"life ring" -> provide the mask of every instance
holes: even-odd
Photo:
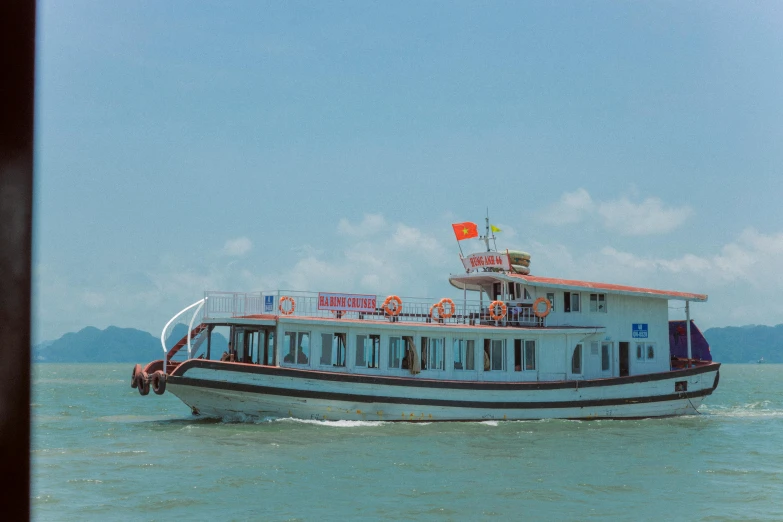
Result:
[[[284,296],[280,298],[279,305],[279,309],[282,315],[290,315],[294,313],[295,309],[295,301],[292,297],[288,296]],[[286,310],[283,306],[284,302],[290,302],[290,309]]]
[[[493,301],[489,306],[489,313],[491,318],[496,321],[502,320],[506,316],[507,310],[507,306],[504,302],[500,301]],[[498,314],[497,310],[498,306],[500,308],[500,312]]]
[[[142,368],[140,364],[136,364],[133,369],[131,381],[131,387],[135,389],[136,387],[137,389],[137,374],[142,371]]]
[[[150,381],[147,373],[143,370],[137,374],[137,378],[136,382],[140,395],[145,396],[149,394],[150,388]]]
[[[402,302],[401,298],[395,295],[392,295],[387,297],[382,306],[382,308],[387,315],[393,317],[399,315],[402,309]]]
[[[532,306],[533,308],[534,315],[539,318],[543,318],[550,314],[551,308],[551,304],[549,300],[543,297],[538,297],[534,302]],[[541,311],[539,310],[539,306],[541,303],[545,303],[545,310]]]
[[[439,314],[441,318],[447,319],[453,316],[456,309],[455,305],[452,299],[448,298],[443,298],[439,303]],[[449,305],[449,309],[446,313],[444,305]]]
[[[437,310],[438,312],[438,317],[439,319],[443,317],[441,314],[442,309],[440,302],[432,305],[429,310],[429,316],[432,320],[436,320],[434,312]]]
[[[166,387],[166,374],[162,370],[158,370],[153,373],[151,380],[151,387],[155,394],[161,395],[165,393]]]

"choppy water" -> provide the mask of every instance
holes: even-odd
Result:
[[[169,518],[197,520],[433,519],[444,520],[502,519],[563,520],[602,519],[625,520],[783,520],[783,365],[723,365],[718,391],[707,399],[699,417],[624,421],[548,421],[418,424],[276,420],[254,423],[233,423],[199,420],[173,395],[140,397],[128,384],[132,365],[83,365],[41,364],[34,365],[33,416],[33,515],[36,520],[161,520]]]

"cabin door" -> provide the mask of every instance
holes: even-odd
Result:
[[[629,375],[629,342],[619,342],[619,374],[621,377]]]

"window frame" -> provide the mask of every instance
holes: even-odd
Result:
[[[420,353],[422,354],[421,361],[421,371],[445,371],[445,337],[438,337],[420,336]],[[439,361],[438,367],[432,368],[432,360]],[[436,353],[440,350],[440,354]]]
[[[607,313],[608,309],[607,304],[607,293],[589,293],[589,309],[590,313]]]
[[[582,343],[577,343],[574,347],[572,352],[571,363],[571,375],[583,375],[584,369],[584,351]]]
[[[553,292],[549,292],[545,294],[547,299],[550,303],[550,313],[556,311],[555,304],[555,293]]]
[[[475,346],[476,342],[475,339],[459,338],[452,338],[453,371],[463,372],[466,371],[475,371]],[[462,363],[463,368],[457,368],[458,361]]]
[[[312,334],[310,331],[298,330],[292,330],[290,331],[284,331],[283,339],[283,343],[287,351],[283,358],[283,363],[296,366],[311,366],[312,362]],[[292,343],[294,348],[294,362],[289,362],[285,361],[285,358],[291,353]],[[304,336],[307,336],[307,354],[302,346],[302,341]],[[300,355],[304,355],[307,359],[307,362],[298,362],[300,359]],[[288,344],[285,341],[287,336],[289,340]]]

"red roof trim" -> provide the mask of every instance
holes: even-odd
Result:
[[[622,293],[626,293],[639,294],[685,300],[706,301],[708,297],[706,294],[701,294],[653,289],[613,284],[543,277],[508,273],[509,276],[520,279],[533,284],[562,286],[563,287],[582,288],[611,291]]]

